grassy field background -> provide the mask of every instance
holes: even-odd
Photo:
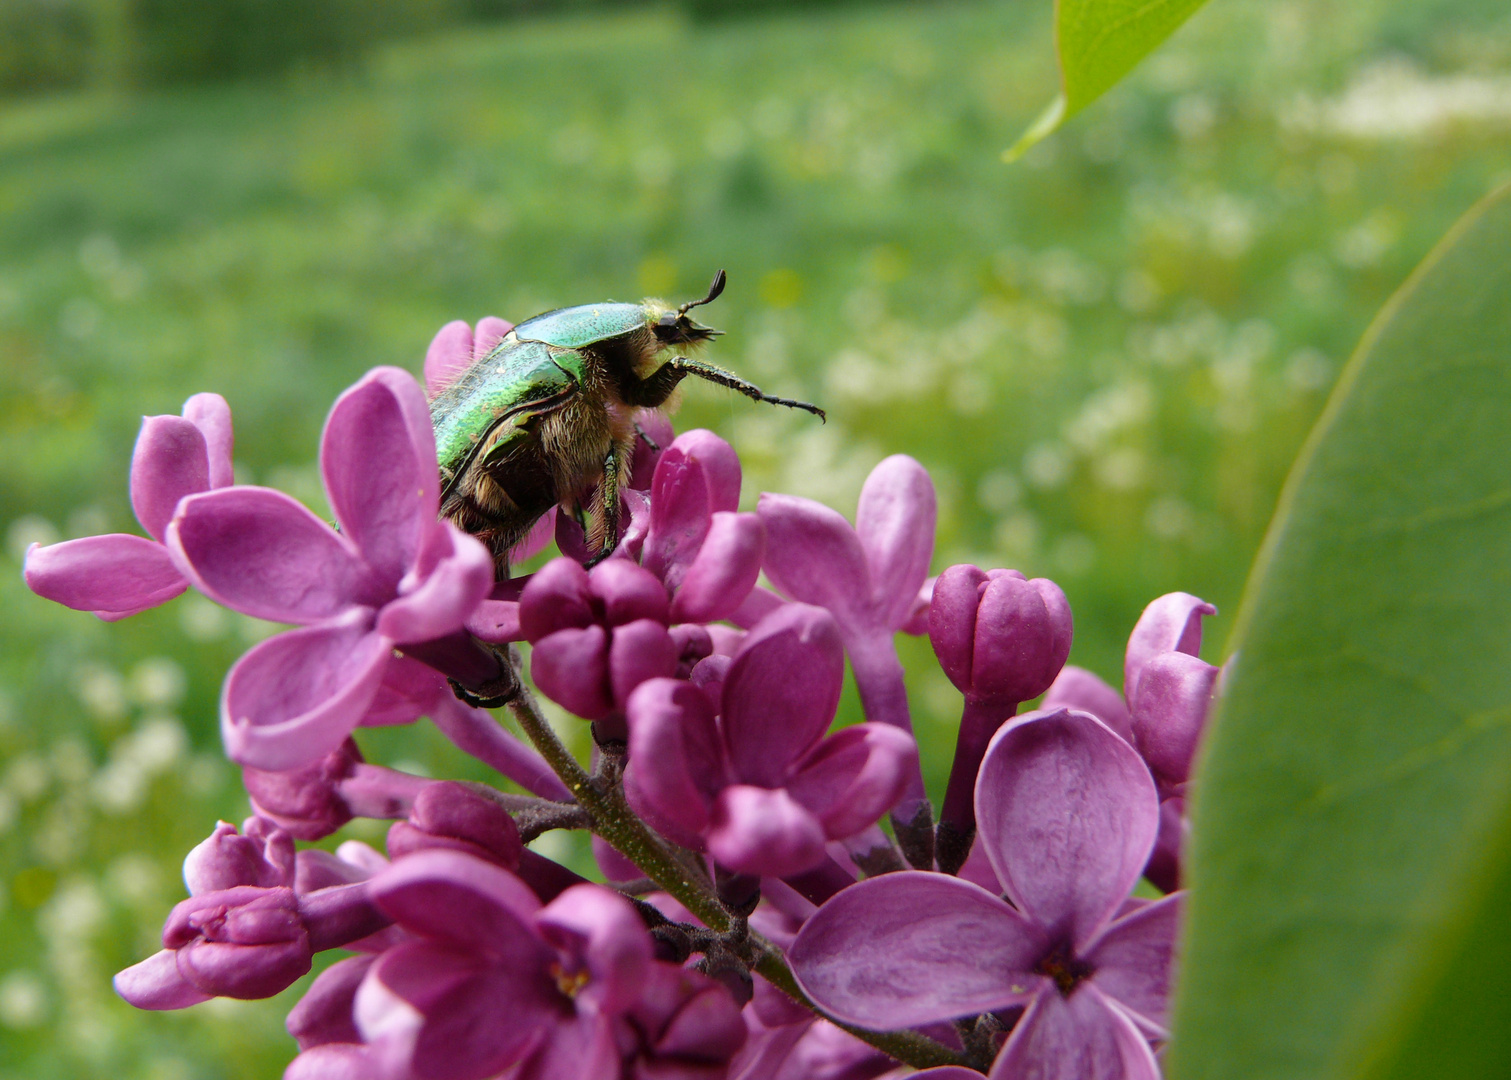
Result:
[[[649,294],[692,297],[722,265],[731,285],[706,320],[728,331],[710,355],[770,389],[823,403],[829,425],[759,407],[710,386],[689,387],[677,426],[717,429],[743,454],[748,502],[764,489],[810,495],[851,514],[864,474],[887,453],[911,453],[932,470],[942,501],[935,570],[964,559],[1057,578],[1077,612],[1075,662],[1116,677],[1125,636],[1147,599],[1174,588],[1200,593],[1231,613],[1287,468],[1347,354],[1381,303],[1454,219],[1511,168],[1511,22],[1495,2],[1216,0],[1119,90],[1012,168],[997,157],[1054,92],[1047,3],[964,2],[873,6],[700,24],[660,10],[473,29],[387,46],[344,73],[136,96],[72,95],[0,102],[0,599],[0,1077],[174,1080],[275,1077],[295,1050],[280,1024],[299,987],[270,1003],[216,1002],[177,1014],[138,1014],[112,995],[109,974],[153,950],[166,909],[182,895],[177,863],[220,816],[240,820],[246,800],[217,743],[214,703],[225,668],[268,629],[189,597],[113,627],[36,599],[20,584],[19,559],[29,541],[134,529],[124,479],[140,415],[174,411],[194,391],[220,391],[235,410],[239,476],[321,503],[314,463],[319,426],[334,395],[376,363],[418,368],[429,338],[444,321]],[[932,790],[941,793],[959,702],[919,641],[902,645]],[[371,758],[441,776],[486,777],[424,724],[363,738]],[[1218,617],[1206,651],[1217,657],[1228,620]]]

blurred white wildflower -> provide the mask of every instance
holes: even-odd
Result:
[[[48,1006],[46,990],[40,978],[29,971],[19,970],[8,973],[0,982],[0,1023],[11,1029],[25,1029],[35,1027],[44,1021]]]
[[[1303,94],[1296,97],[1281,113],[1282,125],[1302,132],[1362,139],[1413,139],[1428,136],[1456,124],[1511,125],[1511,76],[1460,74],[1437,76],[1425,74],[1408,59],[1394,57],[1372,63],[1356,74],[1340,96],[1321,100]]]

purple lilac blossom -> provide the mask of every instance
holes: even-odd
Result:
[[[141,1009],[178,1009],[219,996],[247,999],[273,996],[309,971],[313,953],[352,943],[382,930],[390,921],[369,902],[366,884],[341,884],[299,895],[295,889],[295,863],[290,836],[251,818],[242,836],[224,822],[187,856],[184,871],[192,895],[171,911],[162,934],[163,950],[115,975],[114,986],[121,996]]]
[[[389,1069],[424,1079],[479,1080],[518,1064],[517,1080],[616,1080],[624,1063],[648,1060],[675,1076],[678,1062],[693,1066],[722,1065],[745,1040],[738,1012],[725,990],[702,976],[653,960],[650,938],[638,914],[625,899],[597,885],[570,888],[545,908],[523,883],[503,869],[456,851],[425,851],[406,857],[371,882],[372,897],[415,939],[389,950],[372,966],[356,996],[356,1025],[367,1043],[380,1050]]]
[[[1160,833],[1144,875],[1166,893],[1180,887],[1182,849],[1189,827],[1185,817],[1186,784],[1221,670],[1198,659],[1203,617],[1217,614],[1214,606],[1190,594],[1176,592],[1158,597],[1146,607],[1130,636],[1125,657],[1125,698],[1093,673],[1068,665],[1045,695],[1043,707],[1065,706],[1091,712],[1141,751],[1154,776],[1161,799]]]
[[[975,828],[973,795],[979,764],[992,735],[1016,713],[1019,703],[1041,696],[1055,680],[1070,653],[1073,625],[1070,607],[1059,587],[1045,578],[1028,580],[1018,571],[997,569],[986,571],[964,564],[950,567],[939,576],[931,595],[929,635],[939,663],[965,700],[949,781],[941,809],[936,855],[940,870],[954,874],[967,858]]]
[[[338,747],[371,705],[398,647],[461,638],[458,649],[482,649],[459,631],[493,586],[492,561],[482,544],[437,518],[439,483],[433,436],[423,394],[410,374],[378,367],[337,399],[322,437],[321,466],[327,494],[341,528],[338,533],[294,500],[268,488],[238,487],[191,495],[180,502],[165,538],[175,563],[202,592],[226,606],[252,616],[302,625],[258,644],[231,668],[221,696],[222,731],[230,758],[265,771],[298,768]]]
[[[1159,1074],[1149,1041],[1163,1039],[1182,893],[1150,904],[1125,904],[1156,838],[1159,810],[1153,779],[1133,748],[1093,716],[1069,709],[1031,712],[1007,724],[994,738],[983,761],[975,795],[980,837],[1010,903],[968,881],[933,873],[907,872],[863,881],[822,906],[800,931],[789,955],[803,989],[827,1012],[842,1020],[882,1029],[931,1023],[1021,1007],[1025,1009],[991,1069],[992,1080],[1033,1077],[1048,1080],[1156,1080]]]
[[[74,609],[91,611],[105,621],[115,621],[157,606],[183,593],[189,584],[161,541],[180,500],[187,495],[232,486],[232,425],[229,407],[221,396],[202,392],[187,399],[181,415],[144,416],[129,475],[132,509],[150,539],[128,534],[110,534],[83,538],[46,546],[33,545],[26,554],[24,569],[25,582],[35,593]]]
[[[843,652],[835,622],[822,608],[788,603],[754,626],[733,661],[716,656],[701,662],[691,682],[662,678],[643,683],[629,701],[630,742],[625,788],[636,811],[677,841],[706,849],[728,869],[780,878],[812,869],[826,859],[825,841],[846,838],[869,826],[896,801],[918,761],[913,737],[888,725],[870,723],[851,726],[824,738],[837,706],[843,675]]]
[[[931,479],[921,465],[910,457],[895,454],[879,463],[863,484],[853,528],[838,512],[808,499],[763,493],[757,508],[767,532],[765,571],[778,590],[790,599],[827,608],[838,623],[867,718],[912,733],[902,667],[893,642],[896,631],[916,624],[916,602],[926,581],[934,542],[937,502]],[[917,836],[924,844],[906,843],[913,859],[926,862],[932,837],[929,806],[920,770],[914,768],[891,815],[901,837]]]

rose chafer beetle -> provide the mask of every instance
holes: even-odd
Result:
[[[759,401],[805,410],[824,418],[824,410],[806,402],[772,396],[723,368],[668,350],[697,346],[722,333],[692,320],[688,311],[717,299],[727,282],[721,269],[704,298],[673,307],[651,298],[639,304],[611,302],[552,310],[521,323],[438,394],[430,405],[442,478],[441,514],[491,547],[501,576],[507,575],[507,554],[542,516],[560,503],[583,520],[589,547],[599,560],[611,554],[619,540],[620,491],[637,437],[643,437],[634,423],[635,408],[660,408],[689,374],[728,387]]]

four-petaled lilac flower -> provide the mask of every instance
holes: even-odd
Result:
[[[340,884],[303,894],[296,892],[294,847],[287,833],[250,818],[243,836],[225,821],[185,859],[184,876],[192,895],[174,907],[163,928],[163,950],[115,975],[116,992],[139,1009],[178,1009],[219,996],[247,999],[273,996],[309,971],[313,953],[355,942],[383,929],[389,920],[368,901],[365,884]]]
[[[423,394],[413,377],[395,368],[377,368],[340,396],[326,422],[320,461],[327,495],[341,528],[337,532],[289,496],[263,487],[235,487],[189,496],[181,501],[165,537],[175,562],[196,587],[225,606],[261,618],[303,625],[258,644],[238,661],[227,677],[221,700],[222,731],[230,758],[266,771],[300,767],[336,749],[366,713],[398,648],[455,640],[459,650],[481,650],[460,629],[493,586],[493,560],[480,542],[437,519],[439,482],[433,434]]]
[[[185,496],[232,485],[232,429],[230,409],[221,396],[204,392],[187,399],[181,416],[164,415],[145,417],[137,440],[130,473],[131,503],[136,516],[151,539],[129,534],[111,534],[87,537],[46,546],[33,545],[25,557],[24,575],[27,584],[35,593],[74,609],[90,611],[106,621],[118,620],[157,606],[183,593],[189,584],[161,542],[180,500]]]
[[[753,627],[733,660],[714,656],[700,663],[691,682],[659,678],[643,684],[629,700],[630,746],[624,784],[635,810],[680,842],[705,847],[723,866],[746,873],[782,877],[807,871],[826,859],[825,842],[850,836],[868,827],[895,802],[918,763],[913,737],[887,724],[861,723],[824,737],[836,711],[843,677],[843,652],[835,622],[824,610],[799,603],[782,606]]]
[[[900,628],[914,629],[916,603],[927,576],[933,549],[937,503],[931,479],[917,460],[896,454],[877,464],[862,488],[854,528],[837,512],[810,499],[763,493],[757,509],[767,531],[764,568],[773,585],[790,599],[827,608],[838,623],[867,719],[912,732],[903,673],[892,638]],[[932,842],[931,813],[918,767],[913,768],[892,818],[912,860],[924,862]]]
[[[1182,893],[1145,905],[1128,898],[1157,836],[1159,809],[1154,783],[1137,751],[1090,714],[1062,709],[1028,713],[1005,726],[994,738],[982,765],[975,796],[980,838],[1011,903],[966,880],[928,872],[904,872],[863,881],[824,904],[799,932],[789,956],[806,992],[832,1016],[869,1027],[890,1029],[1026,1007],[991,1069],[992,1080],[1157,1080],[1159,1072],[1148,1040],[1163,1038]]]
[[[1166,892],[1179,888],[1182,850],[1188,826],[1184,814],[1186,784],[1220,674],[1219,668],[1199,660],[1203,617],[1216,614],[1216,608],[1192,594],[1177,592],[1158,597],[1146,607],[1130,636],[1125,657],[1124,697],[1091,672],[1068,666],[1045,695],[1043,707],[1066,706],[1090,712],[1137,747],[1152,771],[1161,797],[1160,834],[1144,876]]]
[[[951,566],[939,576],[932,592],[929,616],[929,637],[943,670],[966,698],[950,775],[941,811],[936,856],[940,870],[955,873],[968,856],[975,827],[973,795],[979,765],[991,737],[1016,711],[1021,702],[1038,697],[1049,688],[1064,665],[1072,644],[1072,614],[1060,587],[1046,579],[1027,579],[1018,571],[998,569],[983,571],[970,564]]]
[[[726,1062],[744,1040],[743,1024],[728,993],[705,978],[653,959],[650,936],[629,901],[598,885],[571,887],[545,908],[521,881],[503,869],[456,851],[423,851],[405,858],[370,882],[374,901],[416,939],[390,949],[372,966],[356,996],[357,1028],[393,1072],[428,1080],[481,1080],[517,1064],[516,1080],[617,1080],[625,1060],[661,1058],[667,1075],[678,1075],[676,1061],[708,1067]]]

